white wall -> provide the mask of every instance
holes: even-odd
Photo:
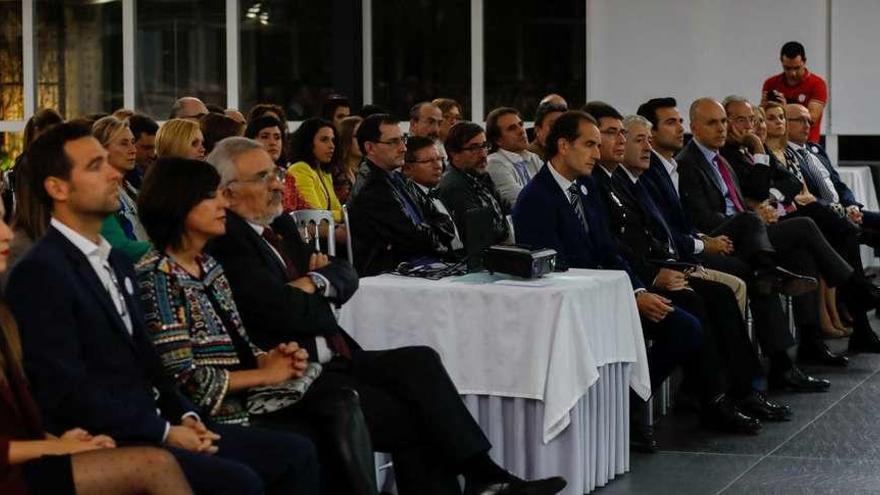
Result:
[[[624,114],[634,113],[640,103],[652,97],[675,96],[685,117],[691,101],[704,95],[721,99],[728,94],[739,94],[759,102],[761,85],[766,77],[781,72],[778,53],[784,41],[797,40],[805,44],[809,69],[825,77],[828,72],[828,0],[587,0],[587,28],[588,98],[608,101]],[[880,0],[833,0],[835,4],[843,2],[854,6],[838,9],[850,16],[868,15],[880,23]],[[873,43],[854,51],[850,58],[873,64],[874,74],[880,74],[880,65],[873,55],[880,44],[880,35],[876,31],[870,34]],[[874,129],[880,130],[880,116],[874,123]],[[867,29],[869,23],[860,17],[861,25]]]
[[[833,106],[831,124],[831,133],[847,135],[880,134],[880,62],[876,53],[880,47],[880,0],[832,0],[831,5],[831,67],[832,81],[830,98]]]

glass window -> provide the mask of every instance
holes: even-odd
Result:
[[[0,134],[0,171],[6,171],[11,169],[16,158],[20,155],[23,150],[23,132],[4,132]]]
[[[18,0],[0,0],[0,26],[0,120],[22,120],[24,116],[23,91],[23,60],[22,27],[22,2]]]
[[[122,106],[123,101],[122,66],[122,0],[116,0],[99,3],[76,0],[37,0],[36,5],[35,29],[37,40],[38,108],[50,107],[56,109],[67,119],[91,113],[110,112]]]
[[[485,0],[484,22],[485,84],[485,107],[487,111],[500,106],[511,106],[520,110],[525,120],[531,120],[541,98],[548,93],[560,93],[574,107],[580,107],[585,97],[585,42],[585,2],[581,0],[567,0],[536,2],[532,0]]]
[[[466,117],[470,111],[470,0],[384,0],[372,2],[374,103],[388,109],[401,118],[408,118],[409,108],[415,103],[440,97],[453,98],[462,104]]]
[[[312,0],[242,0],[240,17],[241,83],[241,108],[246,112],[256,103],[273,103],[283,106],[290,121],[320,115],[322,102],[331,94],[347,95],[356,110],[360,105],[362,82],[361,40],[362,36],[360,3],[349,0],[327,0],[319,2]]]
[[[184,96],[196,96],[206,103],[226,106],[226,65],[225,0],[138,0],[136,23],[137,28],[136,47],[136,105],[138,110],[162,119],[167,118],[172,105],[177,98]]]

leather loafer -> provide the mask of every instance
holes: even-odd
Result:
[[[545,479],[529,481],[516,480],[465,487],[464,495],[553,495],[564,489],[567,484],[566,480],[561,477],[554,477]]]
[[[849,351],[854,352],[880,353],[880,339],[871,329],[861,329],[854,332],[850,338],[849,345]]]
[[[795,392],[826,392],[830,386],[830,381],[823,379],[818,379],[805,374],[805,373],[794,365],[792,368],[784,372],[778,373],[773,373],[768,376],[768,382],[770,386],[777,389],[794,391]]]
[[[825,343],[821,341],[802,341],[798,349],[798,360],[801,362],[807,362],[829,366],[847,367],[849,363],[849,359],[845,356],[831,351]]]
[[[703,425],[709,428],[723,432],[732,433],[755,435],[761,430],[761,424],[759,420],[745,414],[736,407],[727,397],[722,395],[721,397],[706,405],[702,413],[701,418]]]
[[[744,398],[737,401],[736,407],[746,414],[762,421],[787,421],[790,419],[792,412],[790,407],[767,399],[763,393],[754,390]]]
[[[771,268],[763,269],[756,272],[757,291],[763,294],[768,294],[774,291],[791,296],[797,296],[816,289],[819,286],[816,278],[795,273],[778,266]]]
[[[654,437],[653,427],[639,422],[630,422],[630,450],[635,452],[652,454],[658,451],[659,447]]]

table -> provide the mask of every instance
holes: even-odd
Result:
[[[874,211],[880,211],[880,207],[872,178],[870,167],[864,166],[842,166],[837,169],[843,182],[848,185],[853,192],[857,201],[863,204],[865,210]],[[860,250],[863,264],[866,268],[880,265],[880,260],[878,260],[872,247],[861,245]]]
[[[438,351],[467,406],[493,443],[492,457],[518,475],[531,478],[562,474],[570,482],[564,494],[586,493],[629,470],[629,388],[645,399],[651,393],[642,329],[629,281],[624,271],[572,270],[533,281],[521,281],[482,273],[433,281],[388,275],[361,279],[361,289],[340,311],[340,324],[367,350],[410,345],[427,345]]]

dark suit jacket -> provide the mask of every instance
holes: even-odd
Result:
[[[451,214],[460,234],[465,237],[468,231],[467,224],[467,212],[476,209],[485,208],[490,196],[498,206],[498,210],[493,219],[493,242],[500,243],[506,240],[509,235],[509,226],[505,216],[511,212],[511,205],[500,196],[491,178],[488,173],[468,177],[466,173],[451,166],[443,176],[437,188],[437,194]],[[467,239],[461,240],[467,245]]]
[[[695,256],[693,239],[697,236],[698,232],[694,227],[690,217],[683,208],[678,194],[672,181],[662,162],[655,153],[651,153],[650,168],[639,178],[666,221],[673,235],[677,251],[683,260],[693,261]]]
[[[197,410],[179,393],[173,381],[162,373],[161,364],[148,337],[139,301],[134,290],[137,286],[133,267],[126,257],[115,249],[111,251],[109,262],[120,284],[132,325],[132,335],[128,332],[109,295],[83,253],[56,229],[51,228],[12,271],[8,286],[8,302],[20,327],[26,371],[49,433],[59,433],[78,426],[94,433],[108,434],[118,440],[160,443],[164,436],[166,421],[157,412],[157,405],[165,419],[176,425],[185,413]],[[154,397],[155,392],[159,393],[158,402]]]
[[[682,205],[690,214],[697,229],[702,232],[709,233],[722,224],[726,218],[726,211],[725,200],[721,187],[720,179],[716,178],[714,171],[697,145],[695,140],[691,140],[683,149],[676,158],[679,165],[679,188]],[[732,168],[728,166],[731,177],[738,192],[743,196],[737,177]]]
[[[626,271],[634,289],[643,288],[642,282],[619,253],[615,241],[608,228],[607,216],[595,185],[589,177],[578,179],[577,183],[586,194],[579,193],[582,201],[589,226],[589,234],[584,230],[567,197],[549,171],[549,164],[545,164],[538,173],[521,192],[513,212],[513,219],[518,242],[538,248],[552,248],[558,252],[557,262],[566,267],[620,270]]]
[[[37,407],[30,394],[25,379],[19,371],[8,369],[4,371],[7,381],[0,384],[0,493],[7,495],[25,495],[27,492],[19,465],[13,466],[8,463],[9,441],[20,440],[39,440],[44,436]],[[1,341],[0,349],[8,358],[9,353]]]
[[[456,233],[449,217],[437,211],[432,203],[423,201],[409,190],[403,191],[417,210],[423,221],[416,226],[406,213],[405,208],[395,191],[388,173],[365,159],[369,171],[359,192],[349,205],[350,222],[356,269],[361,276],[370,276],[394,269],[400,263],[421,256],[444,257],[450,250],[450,244]]]
[[[727,161],[735,173],[741,188],[742,196],[753,201],[760,202],[768,199],[772,173],[772,167],[754,164],[744,148],[737,144],[729,142],[720,149],[721,154]]]
[[[314,337],[340,331],[353,349],[359,348],[337,323],[329,300],[319,293],[309,294],[287,285],[289,281],[281,262],[268,245],[244,219],[228,210],[226,233],[208,243],[205,250],[222,265],[230,285],[245,328],[252,341],[260,348],[269,349],[283,342],[296,341],[313,356],[317,356]],[[299,236],[295,223],[288,215],[281,215],[272,225],[273,230],[281,237],[289,258],[294,261],[300,274],[306,276],[310,252]],[[357,275],[347,262],[335,258],[326,268],[318,270],[340,294],[340,303],[348,299],[357,289]]]
[[[806,147],[811,152],[818,157],[823,166],[829,171],[830,178],[839,197],[841,205],[845,207],[853,205],[863,206],[861,203],[857,202],[851,189],[842,181],[838,172],[831,162],[826,152],[820,145],[812,143],[807,143]],[[818,197],[819,188],[810,178],[809,174],[803,174],[805,182],[809,190]]]

